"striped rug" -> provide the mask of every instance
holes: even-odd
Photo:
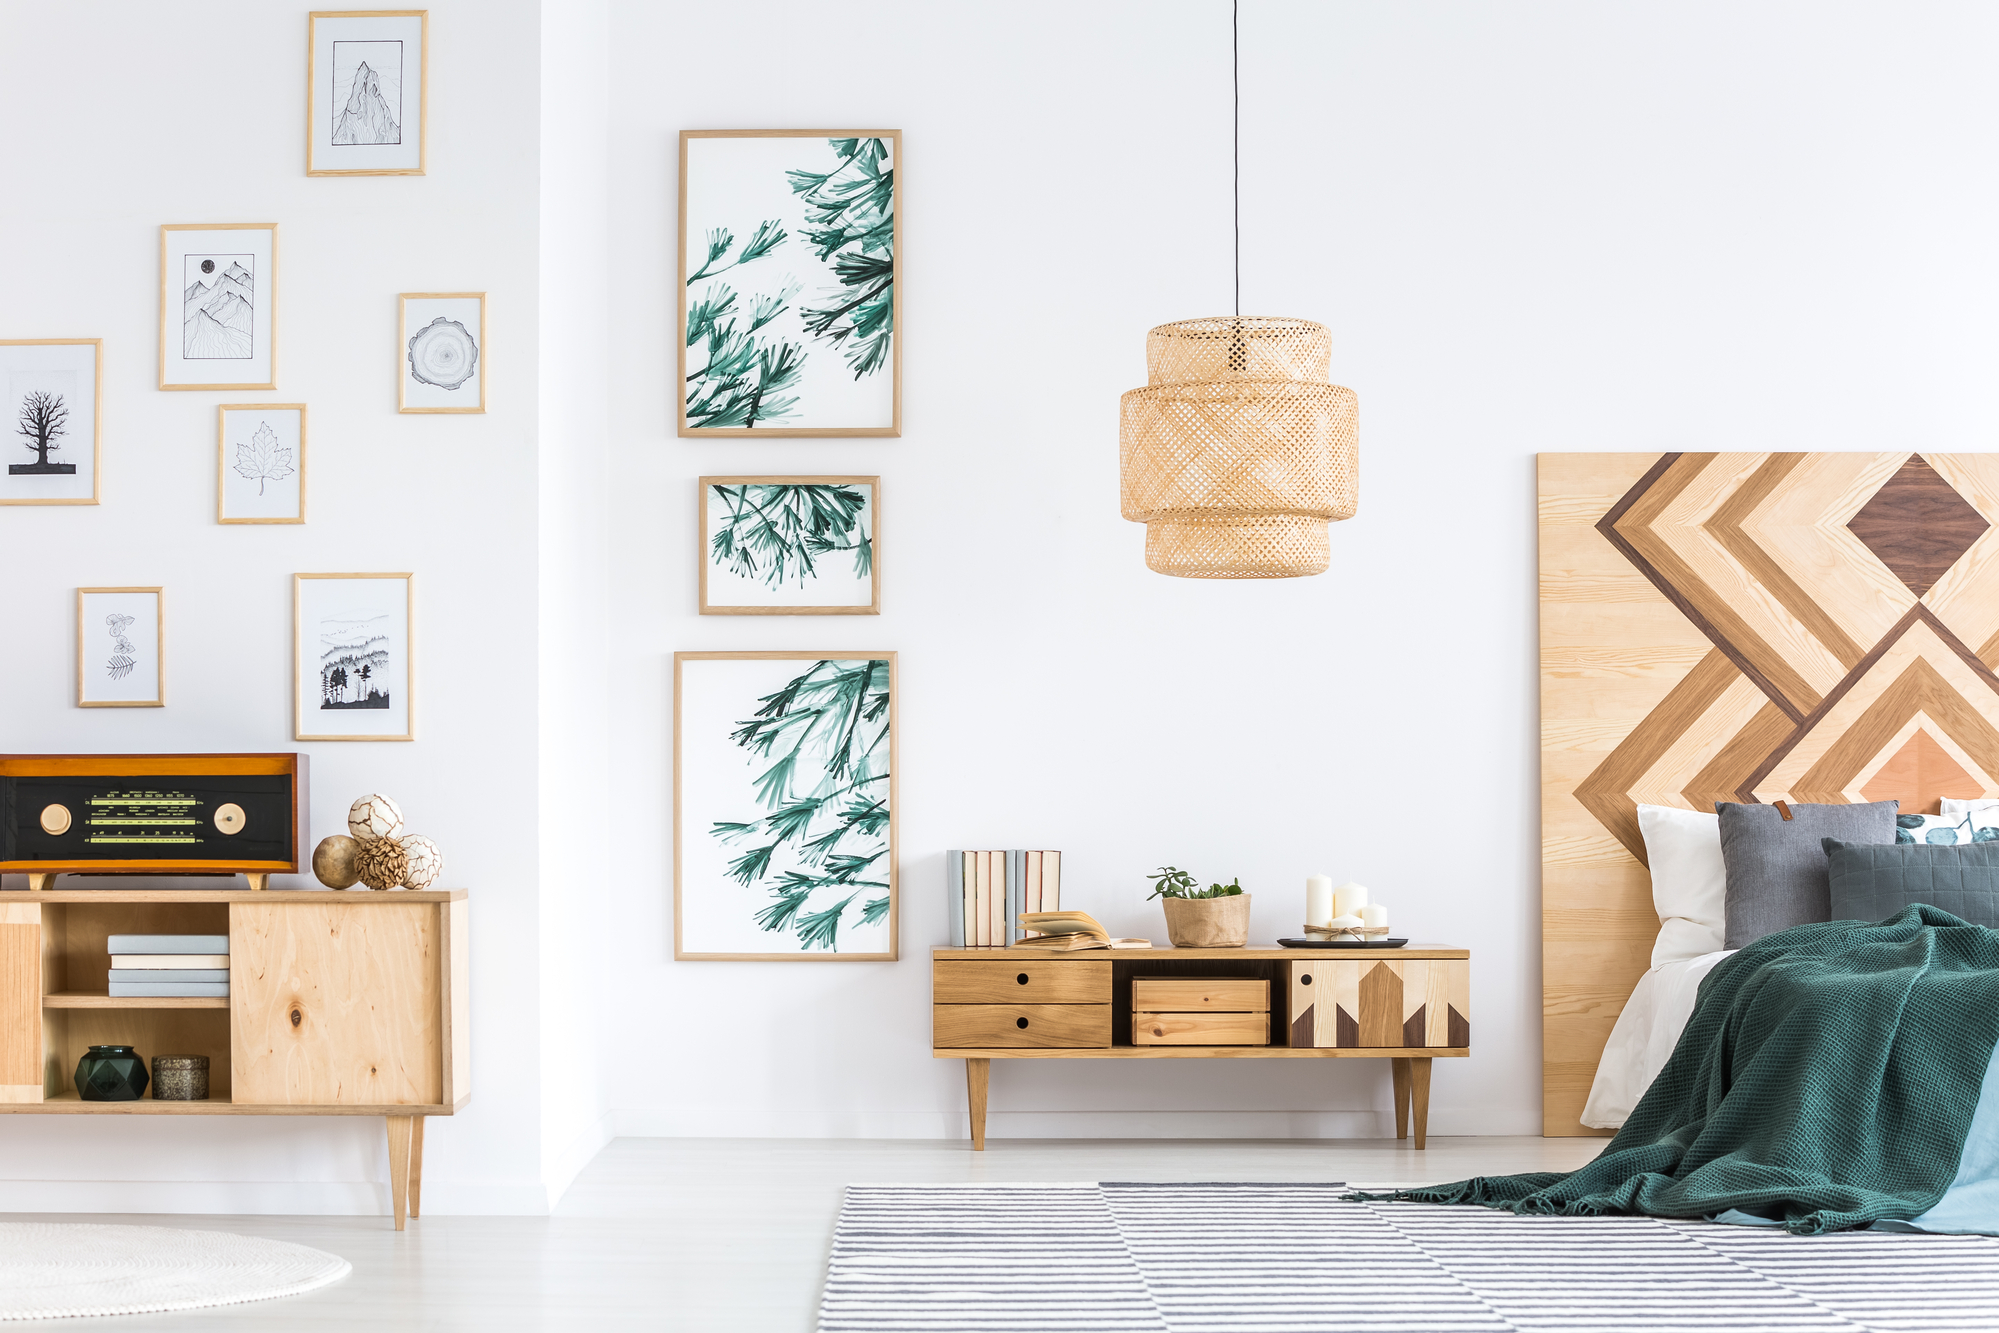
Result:
[[[1152,1333],[1612,1333],[1781,1330],[1785,1333],[1907,1333],[1999,1329],[1999,1239],[1865,1232],[1805,1238],[1773,1230],[1638,1218],[1539,1218],[1466,1207],[1341,1202],[1346,1185],[1037,1183],[978,1185],[856,1185],[848,1188],[837,1226],[818,1326],[822,1333],[1093,1333],[1128,1330]]]

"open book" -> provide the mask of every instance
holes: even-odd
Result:
[[[1023,930],[1039,932],[1036,936],[1016,940],[1010,947],[1051,952],[1107,948],[1151,948],[1150,940],[1141,938],[1112,938],[1094,918],[1080,911],[1021,913],[1017,920]]]

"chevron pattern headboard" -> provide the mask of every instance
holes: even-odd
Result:
[[[1855,802],[1899,798],[1905,811],[1935,811],[1939,797],[1999,794],[1999,456],[1892,453],[1542,454],[1539,461],[1543,867],[1544,1132],[1588,1135],[1578,1120],[1602,1047],[1629,991],[1646,968],[1657,927],[1635,811],[1639,802],[1711,810],[1715,801]]]

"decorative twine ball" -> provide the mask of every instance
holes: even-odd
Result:
[[[361,844],[357,860],[358,877],[368,888],[380,891],[394,888],[402,884],[409,871],[409,859],[401,844],[391,838],[384,837]]]
[[[409,835],[400,839],[399,844],[407,859],[407,867],[402,883],[410,890],[422,890],[430,887],[440,875],[444,864],[443,854],[433,841],[421,835]]]
[[[404,820],[399,806],[392,799],[380,794],[370,794],[357,799],[349,809],[348,828],[353,837],[364,844],[380,839],[393,839],[402,831]]]
[[[332,889],[346,889],[359,881],[360,875],[356,863],[362,844],[354,838],[344,835],[332,835],[322,840],[313,853],[312,864],[314,873],[321,883]]]

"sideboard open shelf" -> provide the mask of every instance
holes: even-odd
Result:
[[[33,891],[0,893],[0,1114],[173,1115],[366,1115],[386,1118],[395,1229],[420,1211],[423,1122],[427,1116],[453,1114],[470,1100],[469,905],[467,890],[372,892],[142,889]],[[227,934],[230,942],[230,995],[225,998],[130,998],[109,996],[109,937],[115,934]],[[79,1098],[72,1075],[86,1048],[100,1044],[130,1044],[141,1055],[192,1054],[210,1057],[210,1097],[194,1101],[87,1101]]]

